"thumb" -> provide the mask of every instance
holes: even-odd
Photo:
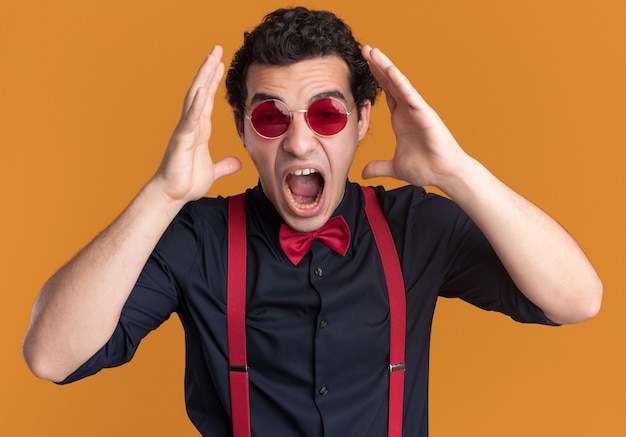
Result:
[[[233,156],[229,156],[222,159],[214,164],[214,175],[216,180],[219,178],[233,174],[237,172],[242,168],[242,164],[240,160]]]
[[[393,172],[392,161],[386,160],[376,160],[368,163],[364,168],[362,172],[362,176],[364,179],[368,179],[376,177],[393,177]]]

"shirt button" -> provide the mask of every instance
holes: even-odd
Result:
[[[325,396],[328,394],[329,390],[328,389],[325,385],[320,388],[319,393],[320,395]]]
[[[327,320],[321,320],[319,325],[322,329],[326,327],[327,327],[328,323]]]
[[[323,272],[322,268],[319,268],[319,267],[314,270],[314,274],[318,277],[322,277],[323,276]]]

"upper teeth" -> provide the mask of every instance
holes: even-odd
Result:
[[[308,175],[318,172],[314,169],[298,169],[291,173],[296,176]]]

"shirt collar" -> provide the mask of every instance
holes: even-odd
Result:
[[[273,205],[268,199],[259,183],[256,187],[249,191],[248,201],[252,214],[248,217],[249,223],[249,227],[248,234],[250,238],[260,237],[269,243],[270,248],[274,255],[282,261],[288,261],[279,243],[279,230],[284,221]],[[352,235],[350,244],[347,254],[350,255],[352,251],[356,219],[358,212],[363,210],[363,201],[358,184],[351,183],[350,181],[346,181],[344,197],[335,211],[332,216],[342,215],[347,223]]]

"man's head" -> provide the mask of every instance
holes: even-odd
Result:
[[[245,35],[243,47],[236,53],[226,80],[228,99],[233,108],[237,129],[259,173],[261,185],[266,195],[286,222],[293,228],[302,231],[318,229],[329,219],[343,198],[346,180],[359,141],[363,139],[368,129],[370,110],[378,91],[378,86],[349,27],[331,13],[296,8],[288,10],[281,9],[269,15],[255,30]]]
[[[350,74],[350,88],[359,110],[367,99],[373,105],[379,90],[378,85],[361,53],[360,45],[353,36],[350,27],[332,13],[327,11],[314,11],[301,7],[290,9],[279,9],[267,15],[262,22],[251,32],[245,32],[243,45],[234,55],[226,79],[227,98],[234,111],[239,117],[243,118],[245,102],[247,97],[246,83],[249,67],[254,64],[285,66],[304,60],[336,54],[347,63]]]

